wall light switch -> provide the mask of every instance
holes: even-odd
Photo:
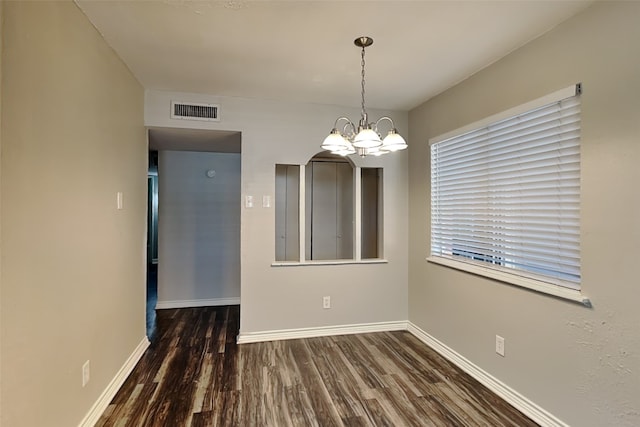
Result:
[[[117,192],[117,208],[118,210],[122,210],[123,208],[123,193],[121,192]]]
[[[323,309],[330,309],[331,307],[331,301],[330,296],[324,296],[323,299]]]
[[[83,364],[82,369],[82,387],[86,386],[90,379],[90,361],[88,360]]]
[[[245,196],[245,207],[248,208],[252,208],[253,206],[253,197],[254,196],[249,195]]]
[[[271,200],[270,196],[266,195],[262,197],[262,204],[263,208],[267,208],[271,207]]]
[[[505,355],[505,340],[502,336],[496,335],[496,353],[504,357]]]

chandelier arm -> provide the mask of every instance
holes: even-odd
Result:
[[[375,122],[375,130],[378,134],[378,125],[381,121],[386,120],[387,120],[391,123],[391,127],[394,131],[395,130],[395,126],[393,121],[390,117],[386,116],[384,116],[380,118]]]
[[[355,126],[351,123],[345,123],[342,129],[342,130],[341,134],[349,140],[351,140],[355,134],[354,127]]]
[[[343,116],[344,117],[340,117],[335,121],[334,125],[334,129],[338,129],[338,124],[341,120],[346,121],[345,125],[343,127],[343,132],[344,134],[346,127],[350,127],[351,132],[355,134],[356,130],[355,124],[348,118]]]

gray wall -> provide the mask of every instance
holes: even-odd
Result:
[[[240,293],[240,154],[178,151],[159,151],[159,227],[158,308],[231,303],[230,298],[239,301]],[[215,170],[215,178],[206,177],[207,170]]]
[[[355,118],[359,117],[359,110],[332,106],[312,105],[227,97],[155,91],[146,91],[145,122],[146,126],[204,128],[242,132],[242,154],[241,191],[243,200],[246,195],[254,196],[254,208],[241,207],[241,334],[278,330],[407,320],[407,240],[408,190],[407,152],[400,152],[378,158],[354,159],[356,166],[384,167],[384,235],[386,264],[336,265],[284,267],[272,267],[275,257],[275,208],[262,208],[262,196],[266,195],[275,200],[275,164],[306,164],[320,149],[320,145],[337,117],[345,115]],[[169,108],[171,99],[219,104],[221,108],[221,122],[171,120]],[[392,116],[400,133],[406,135],[408,113],[373,110],[368,113],[374,118],[386,115]],[[331,296],[332,309],[322,309],[322,296]]]
[[[640,192],[637,188],[640,178],[640,47],[640,2],[601,2],[416,109],[410,112],[410,164],[409,319],[419,327],[497,378],[569,424],[576,426],[640,426],[640,319],[637,263],[640,255]],[[582,183],[581,228],[583,291],[594,303],[591,309],[576,304],[425,262],[429,252],[429,138],[430,138],[578,82],[583,82],[582,111]],[[493,351],[496,333],[506,338],[506,357],[500,357]]]
[[[143,88],[73,2],[2,2],[4,25],[2,29],[2,198],[1,225],[2,229],[1,314],[1,426],[77,426],[136,348],[146,342],[144,313],[146,181],[147,150],[143,120]],[[90,359],[91,380],[82,388],[82,364]],[[124,193],[124,210],[116,210],[116,192]]]

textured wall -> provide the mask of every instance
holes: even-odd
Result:
[[[178,151],[161,151],[159,155],[159,233],[158,304],[194,300],[207,300],[240,297],[240,154]],[[216,173],[215,178],[208,178],[205,173],[212,168]]]
[[[143,89],[73,2],[2,2],[4,13],[2,68],[2,207],[1,338],[1,426],[77,426],[138,344],[145,338],[145,287],[146,142],[143,124]],[[91,364],[91,380],[83,389],[81,367],[87,359]],[[116,210],[116,192],[124,193],[124,210]]]
[[[410,113],[410,229],[409,318],[422,329],[570,425],[581,426],[640,426],[640,311],[637,307],[638,285],[637,261],[640,256],[640,192],[636,189],[640,178],[640,145],[638,141],[640,109],[640,52],[637,42],[640,38],[640,4],[635,2],[599,2],[554,29],[416,109]],[[429,151],[427,141],[433,137],[578,82],[583,82],[582,111],[582,177],[581,230],[583,291],[594,303],[591,309],[573,303],[425,262],[429,253]],[[496,333],[506,338],[506,358],[495,355],[494,340]]]

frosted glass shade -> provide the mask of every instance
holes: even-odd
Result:
[[[353,142],[353,146],[357,148],[368,148],[379,147],[382,143],[381,139],[375,131],[371,129],[362,129],[356,136]]]
[[[356,151],[349,143],[349,146],[338,150],[333,150],[332,153],[337,155],[344,156],[345,156],[357,153],[356,152]]]
[[[335,128],[325,139],[321,146],[322,149],[330,151],[334,151],[343,150],[348,148],[350,144]]]
[[[389,133],[384,139],[380,148],[382,151],[386,151],[390,152],[402,150],[408,147],[406,142],[402,136],[397,133],[394,128]]]
[[[376,156],[377,157],[387,153],[381,149],[383,147],[373,147],[375,148],[370,148],[366,150],[366,155]]]

